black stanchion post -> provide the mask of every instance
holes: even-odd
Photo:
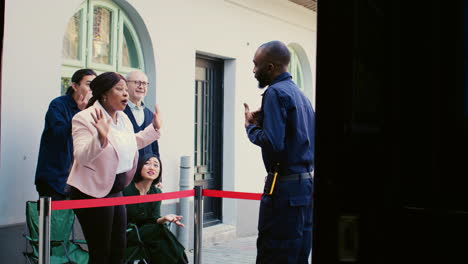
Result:
[[[195,191],[194,217],[194,264],[201,264],[202,256],[201,252],[202,244],[202,239],[203,217],[203,197],[202,195],[203,187],[199,185],[198,185],[194,187]]]
[[[50,264],[50,226],[51,218],[50,220],[51,212],[51,197],[40,197],[39,204],[39,264]]]

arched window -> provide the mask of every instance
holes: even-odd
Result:
[[[292,76],[294,81],[298,86],[311,101],[314,103],[315,95],[311,65],[305,50],[299,44],[295,43],[291,43],[287,46],[291,54],[291,58],[289,67],[289,71]]]
[[[62,54],[63,60],[61,77],[62,79],[62,95],[70,84],[70,78],[75,71],[81,68],[89,68],[94,70],[99,73],[109,71],[113,71],[125,74],[134,70],[146,70],[139,38],[131,22],[125,13],[119,6],[108,0],[86,0],[69,21],[66,30],[63,40],[63,47]]]
[[[306,91],[304,89],[303,76],[303,72],[300,60],[297,53],[296,52],[291,46],[288,46],[291,56],[291,58],[289,66],[289,72],[291,73],[293,80],[302,91]]]

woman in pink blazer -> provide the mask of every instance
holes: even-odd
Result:
[[[96,77],[90,84],[93,96],[89,101],[87,108],[75,115],[72,121],[72,130],[74,154],[74,162],[67,182],[70,187],[70,199],[88,199],[108,197],[122,197],[122,191],[131,181],[136,169],[138,158],[138,150],[160,138],[159,130],[161,125],[158,107],[155,111],[152,124],[142,131],[135,134],[131,122],[123,111],[128,101],[128,96],[126,80],[122,75],[114,72],[106,72]],[[125,205],[120,206],[100,207],[75,210],[88,245],[90,255],[89,264],[123,263],[123,255],[126,245],[126,210]]]

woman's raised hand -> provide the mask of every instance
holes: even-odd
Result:
[[[110,118],[106,119],[104,116],[102,109],[95,109],[95,113],[92,112],[90,113],[94,121],[93,123],[92,121],[92,125],[97,129],[101,146],[104,146],[107,141],[107,137],[109,132],[110,126],[110,122],[113,120]]]
[[[172,222],[179,226],[184,227],[186,226],[181,222],[179,221],[184,217],[173,214],[168,214],[163,217],[164,220],[168,222]]]
[[[155,107],[155,111],[153,115],[153,119],[152,122],[153,126],[156,130],[160,129],[162,125],[161,116],[159,108],[159,107],[156,103]]]
[[[88,102],[88,99],[90,99],[86,97],[81,94],[79,97],[77,104],[77,106],[80,110],[84,110],[85,109]]]

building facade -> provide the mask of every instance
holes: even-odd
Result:
[[[260,106],[262,90],[258,89],[253,73],[253,56],[259,45],[272,40],[280,40],[287,44],[293,55],[290,68],[295,80],[314,104],[315,84],[316,12],[312,9],[288,0],[211,0],[189,1],[93,0],[47,0],[43,1],[7,0],[5,6],[4,42],[2,68],[0,162],[0,259],[20,256],[25,244],[20,235],[25,229],[25,201],[38,199],[34,181],[40,139],[49,102],[62,93],[75,69],[87,67],[99,72],[116,71],[124,74],[135,69],[145,71],[149,78],[148,94],[144,102],[152,109],[156,102],[161,109],[164,125],[159,143],[164,170],[164,192],[179,191],[180,157],[192,156],[194,184],[202,184],[207,188],[223,190],[258,193],[262,191],[265,173],[259,148],[249,143],[244,130],[243,102],[247,103],[254,109]],[[205,233],[227,232],[236,236],[256,235],[258,202],[230,199],[205,201]],[[176,213],[179,200],[166,200],[163,210]],[[191,231],[192,216],[185,216],[185,221]]]

